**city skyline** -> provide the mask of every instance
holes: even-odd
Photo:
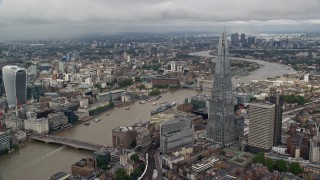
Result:
[[[46,2],[37,0],[18,1],[14,0],[0,0],[0,40],[40,39],[76,37],[95,34],[113,34],[119,32],[160,32],[188,30],[193,31],[219,31],[220,27],[226,25],[230,31],[253,32],[276,31],[318,31],[320,24],[320,14],[318,10],[320,7],[320,0],[311,0],[306,2],[301,0],[275,2],[258,0],[253,3],[248,0],[242,0],[235,2],[230,0],[226,1],[210,1],[204,0],[195,2],[190,0],[184,1],[179,0],[173,1],[166,0],[162,1],[147,1],[143,0],[135,1],[102,1],[98,0],[90,1],[85,0],[79,1],[72,0],[66,1],[57,1],[47,0]],[[287,6],[290,2],[290,8]]]

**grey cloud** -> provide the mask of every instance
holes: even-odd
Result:
[[[180,29],[176,26],[185,27],[210,27],[223,24],[234,26],[261,26],[288,25],[304,26],[309,25],[316,26],[320,25],[320,0],[217,0],[114,0],[0,0],[0,38],[14,36],[13,29],[19,29],[33,32],[46,31],[40,33],[58,34],[62,34],[67,31],[79,32],[94,32],[96,26],[106,32],[120,31],[134,29],[139,30],[156,29],[164,25],[168,30],[175,29]],[[80,31],[78,27],[82,27]]]

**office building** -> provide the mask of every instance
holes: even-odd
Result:
[[[273,145],[274,135],[275,113],[275,104],[267,103],[268,102],[264,103],[254,103],[250,104],[249,115],[249,123],[250,121],[249,128],[248,147],[248,151],[256,153],[262,151],[267,151],[271,149]]]
[[[5,151],[10,150],[10,142],[9,133],[5,132],[0,132],[0,155],[1,153],[1,152]]]
[[[255,44],[255,37],[248,37],[248,45],[250,46]]]
[[[209,101],[209,110],[207,130],[207,138],[215,143],[219,144],[223,147],[227,144],[234,142],[236,138],[235,131],[236,130],[235,126],[234,109],[233,94],[231,78],[231,74],[229,56],[226,33],[225,32],[221,35],[219,43],[217,61],[216,61],[213,86],[211,98]]]
[[[3,74],[3,78],[5,90],[6,91],[7,101],[9,106],[12,105],[18,106],[22,105],[26,103],[27,87],[27,72],[25,69],[15,66],[11,66],[7,65],[9,66],[4,66],[2,70]]]
[[[65,73],[66,69],[66,62],[62,61],[59,61],[59,72]]]
[[[242,44],[242,46],[245,46],[246,44],[246,38],[244,33],[241,33],[240,37],[240,41]]]
[[[95,158],[96,162],[96,167],[97,167],[101,168],[107,166],[109,164],[111,160],[111,156],[109,151],[105,149],[101,148],[100,150],[94,152],[93,157]]]
[[[316,124],[317,133],[316,136],[315,136],[311,139],[310,140],[310,147],[309,160],[314,163],[319,163],[320,161],[320,141],[318,125]]]
[[[269,101],[271,102],[269,103],[275,104],[275,115],[274,132],[274,136],[273,145],[276,146],[281,144],[281,140],[282,122],[282,118],[283,108],[284,100],[282,96],[281,98],[278,94],[275,96],[271,96]]]
[[[304,82],[309,82],[309,74],[308,73],[304,75]]]
[[[193,144],[193,135],[194,131],[193,127],[192,120],[191,118],[183,118],[179,117],[181,118],[175,118],[163,123],[161,126],[160,131],[160,152],[164,154],[167,154],[174,151],[174,150],[187,146],[192,146]]]
[[[233,33],[235,34],[231,34],[231,46],[233,47],[237,47],[239,44],[239,34],[237,33]]]

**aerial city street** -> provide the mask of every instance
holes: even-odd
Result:
[[[299,0],[292,1],[292,11],[286,8],[286,3],[271,0],[270,4],[278,4],[277,8],[268,4],[258,5],[245,0],[240,0],[243,4],[236,5],[230,0],[214,2],[202,0],[200,5],[188,0],[153,2],[139,0],[135,3],[130,1],[105,3],[97,0],[89,1],[84,0],[63,2],[58,6],[53,0],[48,0],[48,5],[38,0],[27,0],[32,6],[23,2],[15,9],[19,1],[0,0],[0,180],[160,180],[164,179],[173,180],[185,179],[192,180],[237,180],[262,179],[266,180],[295,179],[320,179],[320,32],[316,31],[320,23],[320,1],[312,0],[306,4]],[[234,13],[227,11],[230,5],[237,6]],[[240,11],[239,7],[248,7],[247,13]],[[297,8],[303,17],[296,19]],[[216,12],[212,12],[204,4],[209,4]],[[123,14],[116,11],[122,8]]]

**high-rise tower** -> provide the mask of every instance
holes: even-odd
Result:
[[[216,63],[215,67],[213,87],[212,92],[212,96],[210,100],[210,107],[208,120],[207,131],[207,138],[211,140],[215,143],[219,143],[224,147],[225,145],[235,141],[236,136],[235,129],[234,107],[233,100],[233,93],[232,88],[230,64],[228,51],[227,38],[226,32],[223,32],[220,38],[218,49],[218,54]]]
[[[2,71],[3,75],[3,80],[7,98],[8,106],[13,105],[18,106],[22,105],[26,103],[27,85],[27,71],[24,69],[16,66],[12,66],[8,65],[3,67]]]

